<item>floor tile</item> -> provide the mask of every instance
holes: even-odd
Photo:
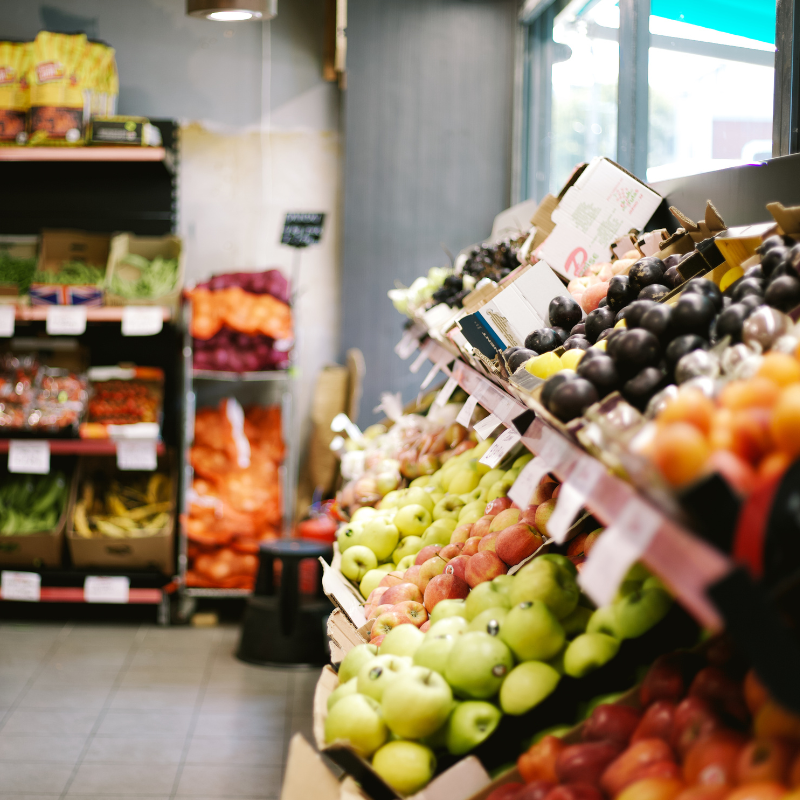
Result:
[[[220,737],[251,737],[280,738],[284,735],[285,727],[285,717],[283,713],[267,715],[256,713],[223,713],[200,713],[197,718],[193,733],[197,736]]]
[[[183,769],[176,798],[196,798],[200,796],[210,798],[235,798],[239,797],[256,798],[271,798],[278,797],[280,793],[280,770],[275,768],[252,767],[231,765],[227,766],[201,766],[187,765]]]
[[[192,687],[153,688],[143,687],[132,687],[120,688],[116,690],[108,708],[115,710],[133,710],[142,711],[177,710],[190,711],[194,709],[198,698],[200,689],[199,685]]]
[[[38,710],[18,709],[13,711],[3,727],[2,733],[8,735],[20,735],[31,734],[57,736],[88,736],[99,714],[95,711],[46,711]]]
[[[74,768],[70,765],[53,765],[44,770],[41,764],[31,763],[0,763],[0,787],[7,793],[58,793],[62,792]]]
[[[124,673],[119,684],[120,688],[144,687],[154,689],[161,687],[167,688],[177,686],[200,686],[203,680],[203,669],[162,669],[154,667],[129,667]]]
[[[95,736],[92,741],[82,763],[115,764],[179,764],[184,747],[184,737],[127,736],[118,738],[114,737]]]
[[[99,687],[112,685],[120,673],[120,667],[100,667],[90,668],[76,664],[66,667],[62,664],[56,664],[51,662],[37,675],[33,684],[35,686],[61,686],[66,685]]]
[[[100,736],[122,737],[127,736],[163,736],[186,737],[192,715],[188,712],[163,711],[143,711],[139,712],[108,710],[105,715],[96,734]]]
[[[101,797],[105,799],[115,795],[131,795],[170,794],[178,769],[177,765],[129,765],[81,764],[67,794],[69,798],[83,795]]]
[[[235,713],[281,714],[286,712],[288,704],[288,698],[285,692],[250,689],[243,691],[232,689],[228,691],[216,689],[212,687],[204,691],[200,710],[205,713],[218,713],[222,712]]]
[[[58,800],[62,793],[34,794],[6,793],[0,790],[0,800]]]
[[[89,686],[36,686],[30,688],[19,700],[17,706],[21,709],[42,709],[65,710],[71,709],[84,710],[101,709],[108,698],[110,688],[97,688]],[[0,676],[3,671],[0,667]]]
[[[0,762],[40,762],[66,764],[75,764],[82,751],[86,741],[86,736],[18,735],[5,733],[0,733]]]
[[[281,739],[218,737],[192,737],[189,747],[185,763],[196,765],[242,765],[266,767],[280,767],[283,757],[284,743]]]

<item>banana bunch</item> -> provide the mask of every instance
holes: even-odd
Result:
[[[154,473],[149,478],[133,476],[123,484],[118,477],[111,479],[104,473],[96,473],[82,483],[80,496],[75,505],[73,516],[73,529],[77,535],[86,538],[142,538],[155,535],[162,531],[168,523],[173,509],[171,479],[163,473]]]

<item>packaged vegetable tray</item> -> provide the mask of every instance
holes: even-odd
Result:
[[[105,302],[111,306],[138,305],[152,305],[169,307],[176,313],[179,306],[184,274],[184,257],[181,238],[172,235],[153,237],[136,236],[130,233],[123,233],[112,237],[106,273]]]

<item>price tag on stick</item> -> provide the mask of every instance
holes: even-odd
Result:
[[[9,443],[8,468],[9,473],[28,474],[50,474],[50,449],[47,441],[31,441],[11,440]]]
[[[514,429],[506,429],[479,460],[479,462],[488,466],[493,469],[498,465],[507,454],[520,441],[521,435]]]
[[[481,420],[474,425],[474,429],[479,438],[483,440],[489,437],[494,430],[501,424],[501,420],[491,412],[487,417]]]
[[[434,402],[435,406],[441,407],[445,406],[458,386],[458,382],[451,376],[440,391],[437,396]]]
[[[536,487],[544,476],[549,471],[546,462],[542,458],[537,456],[525,465],[508,493],[508,495],[511,499],[519,508],[524,510],[529,504],[534,491]]]
[[[124,604],[129,602],[130,580],[126,577],[89,576],[85,579],[84,588],[84,600],[88,603],[117,603]]]
[[[46,320],[46,330],[48,335],[69,335],[74,336],[81,335],[86,331],[87,317],[87,311],[85,306],[54,306],[47,307]]]
[[[156,306],[125,306],[123,310],[121,332],[123,336],[150,336],[158,334],[163,329],[163,308]]]
[[[405,360],[410,357],[413,352],[417,349],[419,342],[418,338],[410,331],[406,331],[394,349],[396,354],[402,359]]]
[[[28,602],[39,602],[41,597],[41,577],[38,573],[9,571],[4,570],[0,575],[0,594],[3,600],[12,600]]]
[[[563,484],[559,493],[556,506],[547,524],[548,533],[559,544],[564,542],[568,531],[586,499],[591,493],[604,471],[603,467],[598,462],[588,458],[582,458],[566,483]]]
[[[473,414],[478,402],[477,397],[473,395],[468,398],[459,412],[456,418],[456,422],[467,428],[469,427]]]
[[[121,439],[117,441],[117,468],[122,471],[155,471],[157,467],[157,445],[155,440]]]
[[[0,305],[0,337],[13,337],[15,330],[15,316],[16,310],[14,305],[4,304],[6,305]]]
[[[423,350],[415,360],[410,366],[410,372],[416,374],[419,370],[424,362],[428,358],[427,353]]]

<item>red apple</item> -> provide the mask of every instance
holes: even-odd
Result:
[[[700,785],[685,788],[674,800],[724,800],[730,791],[730,787],[719,785]]]
[[[445,573],[457,577],[466,582],[466,566],[471,556],[462,554],[450,560],[445,569]]]
[[[687,784],[719,784],[734,785],[736,781],[737,762],[746,740],[739,734],[729,731],[718,731],[700,739],[693,744],[686,753],[683,762],[683,776]]]
[[[787,742],[779,739],[757,739],[745,745],[740,754],[736,766],[736,782],[740,784],[768,781],[789,785],[789,774],[795,752],[795,748]]]
[[[557,499],[560,493],[560,491],[562,484],[558,484],[553,491],[551,497],[553,499]]]
[[[412,583],[418,586],[419,584],[419,574],[422,567],[415,565],[411,565],[405,572],[403,576],[405,582]]]
[[[465,543],[461,554],[467,556],[471,556],[477,553],[480,542],[482,537],[470,537]]]
[[[369,643],[379,648],[385,638],[385,634],[381,634],[370,639]]]
[[[631,745],[612,762],[608,766],[603,773],[600,784],[603,789],[609,796],[614,797],[627,786],[639,779],[637,772],[650,764],[667,761],[674,761],[673,753],[669,745],[661,739],[645,739]]]
[[[502,511],[494,517],[489,529],[489,533],[499,531],[516,524],[519,521],[520,513],[519,509],[513,508],[509,508],[503,511]]]
[[[460,555],[463,548],[463,543],[453,543],[445,546],[439,551],[438,555],[445,560],[448,561],[457,556]]]
[[[589,533],[584,543],[584,555],[588,556],[592,548],[595,544],[597,540],[603,532],[604,529],[598,529]]]
[[[731,679],[720,667],[708,666],[698,672],[691,684],[688,693],[689,697],[699,697],[709,702],[713,709],[719,713],[730,715],[741,722],[749,721],[749,713],[745,701],[741,682]]]
[[[530,526],[524,523],[519,523],[501,531],[495,544],[495,551],[504,562],[510,566],[516,565],[534,553],[544,542],[543,537]]]
[[[448,562],[438,556],[435,556],[425,561],[421,566],[419,578],[419,588],[424,592],[431,579],[435,576],[443,573]]]
[[[412,624],[402,612],[397,612],[393,609],[375,618],[371,632],[371,636],[388,634],[389,631],[401,624]]]
[[[374,605],[378,603],[383,594],[388,591],[389,587],[385,586],[379,586],[374,589],[370,594],[367,599],[367,603]]]
[[[667,742],[671,742],[675,711],[675,704],[668,700],[659,700],[652,703],[646,710],[631,737],[631,743],[644,739],[659,738]]]
[[[672,800],[685,789],[684,784],[678,777],[651,777],[637,780],[620,793],[615,800]]]
[[[399,571],[393,571],[386,574],[377,587],[385,587],[389,588],[403,582],[402,573]]]
[[[691,746],[699,739],[721,728],[721,723],[707,702],[698,697],[689,697],[678,704],[675,710],[672,735],[670,743],[678,756],[684,756]]]
[[[491,515],[485,515],[472,524],[472,529],[469,537],[482,537],[488,534],[495,517]]]
[[[496,531],[482,537],[479,544],[478,551],[481,552],[488,550],[496,553],[496,543],[501,531]]]
[[[754,669],[750,669],[744,678],[743,689],[746,703],[750,712],[753,717],[757,714],[761,707],[768,700],[768,693],[758,677]]]
[[[545,476],[540,482],[535,489],[532,497],[530,501],[530,505],[540,505],[552,499],[555,488],[558,485],[556,481],[548,476]]]
[[[425,633],[429,630],[431,625],[430,620],[428,620],[420,626],[419,630],[424,633]]]
[[[583,725],[582,734],[582,741],[612,741],[627,745],[631,735],[638,725],[640,718],[639,712],[629,706],[614,704],[600,704],[594,708],[591,715]]]
[[[552,500],[547,500],[538,506],[535,517],[535,527],[537,531],[544,536],[548,536],[547,529],[547,523],[555,508],[556,501]]]
[[[425,606],[429,614],[439,602],[446,599],[465,599],[469,592],[469,586],[463,579],[451,574],[441,574],[433,577],[426,587],[425,594]]]
[[[518,793],[524,788],[523,784],[516,782],[511,782],[498,787],[491,792],[485,800],[517,800]]]
[[[556,787],[546,795],[545,800],[602,800],[602,794],[595,786],[585,783],[567,783]]]
[[[495,516],[502,511],[511,507],[512,503],[511,499],[507,497],[501,497],[489,502],[484,511],[485,515]]]
[[[418,602],[422,602],[422,593],[420,589],[416,584],[409,582],[400,583],[393,587],[382,596],[381,603],[394,605],[407,600]]]
[[[556,770],[556,761],[560,753],[565,749],[565,745],[561,738],[550,735],[546,735],[537,743],[532,746],[518,758],[517,767],[521,775],[526,782],[542,781],[557,783],[559,779]]]
[[[522,511],[520,515],[519,522],[524,523],[532,527],[535,527],[535,517],[538,506],[536,505],[530,505]]]
[[[458,543],[464,543],[471,536],[472,524],[465,525],[460,525],[456,527],[451,535],[450,544]]]
[[[381,604],[373,607],[367,617],[367,619],[374,619],[383,614],[390,611],[394,608],[394,604]]]
[[[655,661],[646,674],[640,689],[640,701],[643,706],[648,706],[655,700],[669,700],[678,704],[683,698],[685,690],[683,675],[679,659],[673,656],[662,656]]]
[[[418,602],[408,600],[397,604],[393,607],[393,611],[403,614],[407,617],[409,621],[417,627],[419,627],[427,621],[428,615],[424,605]]]
[[[508,569],[499,557],[492,550],[486,550],[476,554],[469,559],[465,571],[466,581],[472,589],[479,584],[491,580],[501,574],[506,574]]]
[[[584,553],[584,544],[588,535],[587,533],[580,533],[569,541],[567,548],[567,557],[576,556],[582,556]]]
[[[595,786],[599,786],[600,779],[608,765],[619,755],[621,748],[616,742],[589,742],[565,747],[556,759],[556,770],[559,780],[564,783],[587,783]]]
[[[514,800],[544,800],[550,791],[556,787],[555,783],[548,781],[537,780],[524,786],[515,797]]]
[[[780,784],[772,782],[761,782],[743,785],[732,791],[727,795],[726,800],[781,800],[788,797],[786,787]],[[793,791],[792,795],[796,795]]]
[[[442,548],[442,545],[436,544],[423,547],[417,554],[414,563],[415,566],[420,566],[429,559],[437,555]]]

